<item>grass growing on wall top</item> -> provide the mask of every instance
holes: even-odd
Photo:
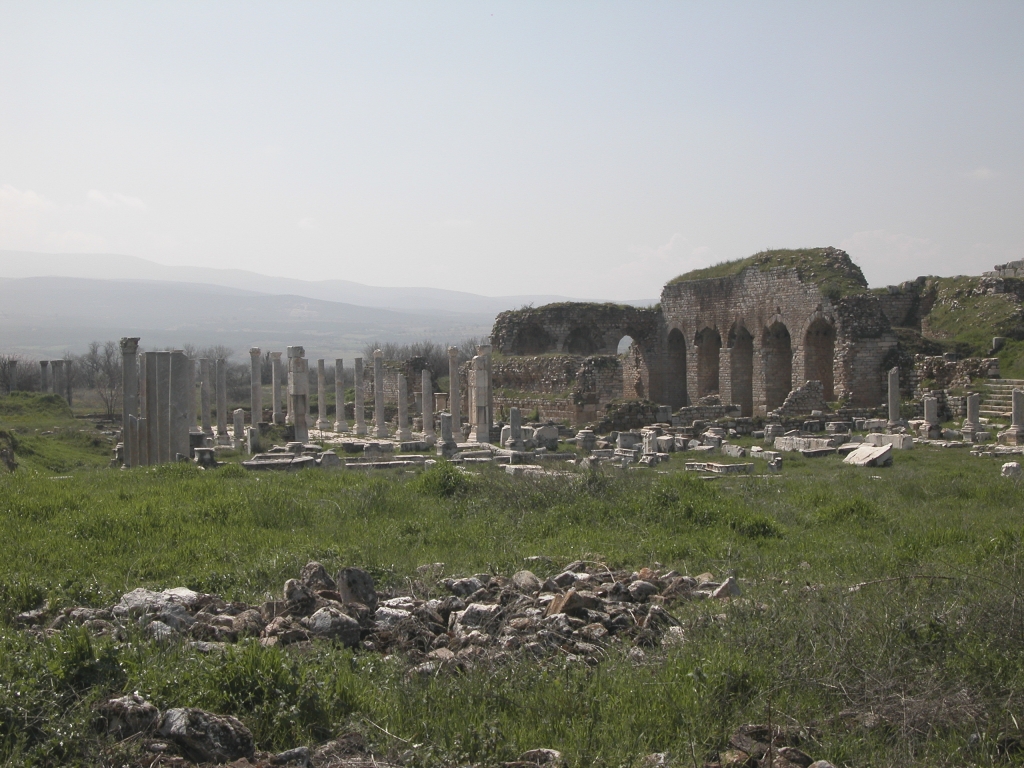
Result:
[[[826,296],[837,300],[843,296],[866,292],[867,283],[860,269],[844,252],[828,248],[806,248],[802,249],[778,249],[763,251],[746,258],[721,263],[688,272],[669,281],[668,285],[691,281],[734,276],[749,268],[758,268],[763,271],[775,268],[794,268],[803,281],[818,285]]]

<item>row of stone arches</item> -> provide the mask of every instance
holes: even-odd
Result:
[[[763,329],[758,340],[740,320],[730,328],[724,344],[719,329],[706,326],[697,331],[690,345],[679,328],[671,330],[667,339],[664,392],[666,402],[675,409],[709,395],[724,394],[730,402],[739,405],[744,416],[753,415],[755,397],[770,411],[782,405],[793,386],[794,349],[788,326],[780,319],[775,318]],[[834,397],[834,372],[835,328],[825,318],[816,318],[809,325],[801,341],[805,379],[821,381],[827,401]],[[696,370],[689,377],[688,354],[692,355]],[[755,376],[755,351],[759,364],[759,376]]]

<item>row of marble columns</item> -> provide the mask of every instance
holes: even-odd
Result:
[[[68,393],[69,383],[66,373],[66,360],[55,360],[47,361],[39,361],[40,369],[40,392],[58,394],[70,400]],[[12,368],[12,382],[14,381],[14,372]],[[15,388],[12,383],[11,389]]]

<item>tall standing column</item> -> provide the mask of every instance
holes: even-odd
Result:
[[[967,411],[966,418],[962,426],[962,434],[965,440],[969,442],[974,442],[976,438],[976,434],[980,431],[980,393],[971,393],[966,397]]]
[[[150,351],[144,354],[145,402],[145,409],[146,421],[145,430],[147,447],[146,452],[146,465],[154,465],[160,462],[159,444],[160,440],[160,413],[159,408],[158,353]]]
[[[363,361],[361,357],[354,358],[354,411],[355,433],[358,437],[367,433],[367,428],[365,420],[365,397]]]
[[[1011,426],[1006,430],[998,434],[998,442],[1011,445],[1020,445],[1024,444],[1024,391],[1015,387],[1012,391],[1012,417]]]
[[[487,408],[485,421],[488,431],[488,435],[493,424],[494,406],[493,408],[492,371],[493,367],[492,356],[492,347],[490,344],[482,345],[478,348],[478,354],[484,356],[485,360],[484,370],[485,388],[485,403]]]
[[[262,420],[262,396],[261,373],[261,349],[254,347],[249,349],[250,359],[251,393],[251,415],[250,419],[252,426],[256,427]]]
[[[900,412],[899,371],[898,367],[893,367],[888,374],[888,424],[891,428],[901,423]]]
[[[139,385],[138,378],[137,355],[139,337],[121,337],[120,342],[120,348],[122,359],[122,438],[125,466],[136,466],[132,462],[132,458],[138,459],[138,447],[133,444],[136,436],[129,427],[129,416],[138,416],[138,395]]]
[[[382,350],[374,350],[374,436],[380,438],[386,438],[388,434],[384,413],[384,378],[383,355]]]
[[[348,432],[348,426],[345,411],[344,397],[345,395],[343,359],[339,358],[335,360],[335,382],[336,420],[334,424],[334,431],[338,433],[344,433]]]
[[[173,456],[170,452],[170,399],[171,376],[171,351],[158,351],[156,355],[157,370],[156,375],[157,409],[158,453],[157,458],[159,463],[165,463],[172,460]]]
[[[304,348],[300,346],[289,346],[287,350],[289,369],[289,381],[288,385],[289,399],[289,413],[293,419],[295,434],[295,441],[303,443],[308,442],[308,405],[309,383],[308,361],[304,358]]]
[[[401,441],[410,441],[412,436],[409,426],[408,413],[408,384],[405,374],[399,374],[398,379],[398,439]]]
[[[474,391],[473,395],[474,409],[473,430],[470,438],[472,442],[484,443],[489,442],[490,436],[487,421],[486,361],[485,356],[477,355],[472,362],[473,369]]]
[[[276,425],[280,425],[284,423],[284,415],[282,411],[281,385],[282,381],[282,371],[281,352],[271,352],[272,374],[272,422]]]
[[[226,359],[220,357],[216,362],[216,400],[217,422],[217,435],[218,441],[222,444],[228,444],[227,429],[227,391],[226,380],[227,366]]]
[[[190,421],[194,421],[194,413],[189,417],[194,405],[194,386],[190,389],[191,377],[188,369],[194,365],[182,350],[174,350],[169,355],[170,369],[168,451],[169,461],[177,461],[181,457],[188,459],[190,454],[189,445],[189,431]]]
[[[64,378],[64,360],[52,360],[51,365],[53,373],[53,391],[54,393],[66,398]]]
[[[124,465],[135,467],[141,465],[139,439],[139,418],[134,414],[128,414],[128,428],[130,455]]]
[[[321,358],[317,360],[317,383],[318,405],[318,418],[316,424],[316,428],[321,431],[330,429],[330,424],[327,417],[326,382],[325,360]]]
[[[39,362],[40,368],[40,392],[46,394],[50,389],[49,362],[44,360]]]
[[[449,399],[448,408],[452,418],[453,428],[457,434],[461,428],[461,404],[459,388],[459,378],[458,349],[453,346],[448,348],[449,366]]]
[[[212,435],[212,427],[210,415],[211,407],[211,360],[208,358],[200,358],[199,361],[201,385],[200,386],[200,400],[201,416],[200,421],[202,432],[206,435]]]
[[[197,401],[197,363],[196,359],[186,355],[188,362],[187,366],[188,378],[188,426],[190,434],[197,428],[197,410],[198,406]],[[189,449],[190,457],[192,452],[191,438],[190,437]]]
[[[434,423],[434,403],[433,388],[431,372],[427,369],[423,369],[421,373],[421,400],[424,438],[428,441],[436,439]]]

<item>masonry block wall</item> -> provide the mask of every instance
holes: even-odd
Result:
[[[578,364],[566,361],[563,356],[615,355],[620,340],[629,335],[633,342],[627,354],[617,358],[619,389],[616,399],[647,400],[677,409],[715,401],[737,406],[743,416],[764,415],[783,406],[793,389],[818,380],[824,401],[846,400],[852,407],[876,407],[884,400],[885,372],[897,342],[888,315],[912,316],[923,295],[916,283],[901,294],[870,294],[864,281],[863,292],[842,296],[824,291],[813,279],[803,279],[794,267],[749,267],[734,275],[666,284],[658,307],[645,309],[608,304],[564,303],[503,313],[495,322],[491,343],[509,360],[530,356],[558,354],[560,362],[550,364],[567,372]],[[544,392],[553,386],[550,369],[523,367],[515,380],[516,390]],[[846,253],[832,248],[820,250],[823,263],[860,274]],[[607,395],[577,380],[573,391],[583,403],[606,403]]]

